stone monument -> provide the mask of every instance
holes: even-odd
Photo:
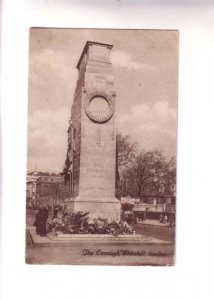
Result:
[[[68,130],[68,150],[66,162],[67,171],[70,171],[69,181],[70,183],[70,197],[67,203],[73,212],[81,211],[84,212],[89,212],[89,217],[91,220],[98,217],[119,221],[120,219],[120,201],[115,196],[116,156],[116,141],[115,118],[115,99],[116,95],[114,89],[112,71],[112,66],[110,60],[110,52],[113,46],[112,45],[88,41],[85,46],[78,62],[77,67],[79,73],[72,106],[70,122]]]

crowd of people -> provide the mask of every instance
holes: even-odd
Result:
[[[159,221],[161,223],[169,223],[170,225],[170,227],[175,226],[175,214],[173,213],[170,213],[166,214],[160,214]]]

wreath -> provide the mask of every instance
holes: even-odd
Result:
[[[112,116],[114,112],[114,101],[111,96],[110,97],[107,93],[101,92],[100,91],[98,92],[89,93],[86,97],[85,102],[85,111],[88,117],[93,121],[97,123],[104,123],[111,119]],[[109,113],[105,116],[97,116],[93,114],[90,110],[90,103],[95,97],[100,97],[107,101],[109,108]]]

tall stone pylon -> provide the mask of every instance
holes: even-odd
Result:
[[[120,217],[120,202],[115,196],[116,141],[115,118],[115,102],[116,96],[112,73],[112,66],[110,60],[110,52],[113,46],[112,45],[88,41],[85,46],[78,62],[77,67],[79,74],[75,91],[73,104],[71,110],[71,114],[70,125],[68,131],[68,142],[72,145],[71,182],[72,197],[68,201],[72,211],[76,212],[78,211],[89,212],[89,217],[91,220],[98,217],[119,221]]]

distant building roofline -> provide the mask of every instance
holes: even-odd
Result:
[[[61,176],[61,174],[60,173],[56,173],[42,172],[36,172],[35,174],[35,171],[31,171],[33,172],[29,172],[28,171],[27,176],[32,176],[36,174],[37,178],[39,176],[55,176],[53,177]]]

